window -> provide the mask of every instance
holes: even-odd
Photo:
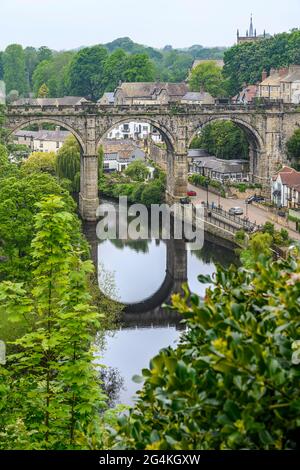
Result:
[[[56,149],[59,149],[60,147],[60,143],[58,142],[56,142]]]
[[[110,167],[110,166],[109,162],[104,162],[104,167],[103,165],[104,169],[109,169]]]

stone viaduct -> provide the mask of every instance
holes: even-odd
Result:
[[[168,153],[167,194],[170,201],[186,195],[188,169],[187,154],[192,139],[206,125],[217,120],[228,120],[234,122],[246,132],[250,146],[250,170],[253,181],[269,184],[270,178],[279,167],[286,162],[286,141],[300,125],[300,108],[294,105],[273,104],[261,105],[214,105],[204,106],[175,103],[166,105],[108,106],[86,102],[77,106],[59,105],[40,106],[34,105],[10,106],[6,108],[6,126],[10,134],[29,125],[37,123],[53,123],[70,131],[77,139],[82,151],[81,169],[80,212],[84,220],[93,221],[96,217],[96,209],[99,203],[97,182],[98,174],[97,168],[98,162],[97,151],[102,139],[110,129],[123,122],[136,121],[149,123],[160,131],[166,144]]]

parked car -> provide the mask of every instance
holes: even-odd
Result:
[[[233,207],[229,209],[229,214],[232,215],[243,215],[243,209],[239,207]]]
[[[180,201],[181,204],[190,204],[191,201],[189,197],[184,197],[186,198],[181,198]]]
[[[258,195],[254,194],[256,195],[249,196],[245,201],[246,204],[251,204],[253,202],[264,202],[265,200],[266,199],[262,196]]]
[[[191,190],[187,192],[187,196],[192,197],[196,197],[197,195],[197,193],[193,190]]]

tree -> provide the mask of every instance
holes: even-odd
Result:
[[[57,157],[54,152],[34,152],[27,158],[29,159],[24,160],[21,167],[25,173],[44,172],[48,173],[55,176],[56,170],[56,163]]]
[[[130,82],[152,82],[155,78],[155,70],[154,66],[152,62],[146,54],[137,54],[129,56],[127,63],[127,67],[126,71],[124,75],[125,81]]]
[[[34,94],[37,96],[40,88],[43,84],[46,84],[49,90],[49,97],[57,97],[64,96],[67,92],[67,75],[69,66],[71,61],[74,54],[73,52],[63,52],[56,54],[53,58],[40,62],[34,71],[32,79],[33,89]]]
[[[103,86],[105,86],[105,91],[109,91],[111,92],[115,90],[118,85],[120,81],[124,81],[128,62],[128,55],[121,49],[117,49],[110,55],[107,58],[104,65],[104,69]]]
[[[76,96],[88,96],[93,100],[98,100],[104,91],[104,72],[105,62],[108,56],[108,53],[106,49],[100,46],[92,46],[94,47],[85,48],[79,51],[73,58],[69,67],[67,76],[69,92]]]
[[[231,121],[216,121],[206,126],[202,129],[201,134],[192,141],[191,148],[203,148],[210,154],[223,159],[249,159],[249,143],[244,131]]]
[[[56,168],[56,173],[60,179],[66,178],[71,181],[72,185],[72,192],[80,192],[80,147],[75,137],[72,135],[67,138],[57,155]]]
[[[26,74],[25,59],[25,55],[22,46],[16,44],[12,44],[6,48],[3,57],[4,79],[6,83],[6,89],[8,94],[12,90],[17,90],[21,95],[25,95],[28,91],[28,79]]]
[[[61,198],[52,195],[38,205],[39,212],[35,217],[35,237],[32,243],[33,281],[26,286],[9,282],[5,282],[0,285],[0,296],[1,300],[0,315],[8,311],[13,320],[18,323],[25,313],[28,323],[28,332],[15,342],[17,353],[8,358],[9,367],[6,385],[10,386],[10,402],[2,411],[0,420],[1,434],[1,448],[52,449],[78,449],[88,432],[100,439],[99,429],[101,424],[100,412],[104,410],[106,398],[101,389],[97,368],[94,364],[94,356],[91,348],[94,338],[93,330],[100,327],[100,316],[92,306],[92,299],[88,292],[88,274],[93,270],[91,261],[82,261],[80,257],[80,248],[72,245],[72,233],[74,229],[74,215],[68,212]],[[18,432],[18,437],[13,443],[11,437],[12,427]],[[21,391],[23,400],[18,399]]]
[[[0,181],[0,256],[4,257],[4,261],[0,263],[0,279],[7,279],[22,280],[27,278],[30,274],[29,266],[31,261],[30,248],[31,242],[34,236],[34,225],[33,220],[37,210],[36,204],[48,195],[57,195],[62,196],[69,211],[74,211],[75,204],[68,192],[64,190],[52,176],[46,173],[40,174],[36,172],[28,175],[21,175],[15,172],[15,174],[7,175],[6,172]],[[14,164],[8,166],[14,168]]]
[[[275,68],[285,67],[292,64],[300,63],[300,56],[299,52],[300,40],[300,30],[295,30],[290,33],[283,33],[272,36],[274,37],[251,43],[245,43],[237,45],[227,50],[224,55],[225,66],[223,71],[225,76],[228,80],[228,90],[233,97],[242,87],[244,83],[250,84],[254,84],[261,80],[263,69],[269,72],[271,68]]]
[[[137,161],[130,163],[125,171],[125,174],[135,181],[144,181],[147,177],[149,175],[149,171],[146,164],[144,162],[140,161]]]
[[[40,98],[47,98],[49,95],[49,89],[45,83],[39,88],[39,89],[37,97]]]
[[[0,144],[0,166],[4,166],[8,164],[9,163],[8,156],[8,152],[6,147],[2,144]]]
[[[141,201],[143,205],[149,206],[152,204],[159,204],[163,202],[163,198],[164,194],[162,190],[161,185],[155,181],[153,181],[148,184],[145,187],[141,195]]]
[[[37,49],[33,47],[26,47],[24,50],[25,62],[26,70],[28,78],[28,84],[30,91],[32,88],[32,79],[33,73],[36,67],[39,62],[39,58]]]
[[[300,164],[300,129],[297,129],[287,143],[287,151],[289,159],[291,159],[298,167]]]
[[[216,65],[213,61],[207,61],[196,66],[192,71],[189,80],[189,84],[192,91],[198,92],[203,89],[210,94],[215,97],[222,96],[226,95],[226,86],[225,81],[222,75],[222,69]]]
[[[300,407],[299,391],[300,381],[299,370],[300,358],[299,323],[300,268],[299,253],[295,251],[287,260],[273,261],[271,257],[262,255],[250,269],[232,267],[226,270],[219,268],[214,280],[200,275],[200,281],[213,284],[207,289],[204,301],[190,294],[186,286],[184,296],[173,295],[173,309],[182,314],[187,328],[177,347],[164,349],[150,361],[150,369],[143,369],[143,377],[136,377],[137,382],[145,382],[135,404],[127,417],[121,417],[111,440],[114,449],[181,450],[215,450],[238,449],[267,450],[292,449],[299,445],[299,429]]]
[[[47,61],[52,59],[53,58],[53,54],[51,50],[47,47],[45,46],[41,46],[38,50],[37,52],[38,62]]]

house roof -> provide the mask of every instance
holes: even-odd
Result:
[[[17,131],[14,135],[17,137],[26,137],[31,138],[35,140],[46,141],[63,142],[71,135],[69,131],[56,130],[54,131],[44,130],[36,131],[32,131],[20,130],[22,131]]]
[[[107,100],[110,104],[114,104],[115,99],[114,94],[114,92],[107,92],[105,93],[104,93],[102,97],[98,100],[98,103],[102,103],[101,102],[105,97]]]
[[[32,106],[72,106],[79,105],[82,103],[88,101],[84,97],[67,96],[60,98],[22,98],[12,103],[12,106],[23,106],[27,105]]]
[[[232,99],[234,103],[235,102],[239,102],[240,101],[248,103],[252,102],[254,98],[255,98],[257,94],[258,86],[256,85],[249,85],[242,90]]]
[[[211,157],[205,158],[200,161],[196,164],[201,168],[206,168],[211,170],[222,174],[227,173],[242,173],[248,170],[249,164],[249,160],[227,160],[219,159],[213,156]]]
[[[134,141],[127,139],[113,140],[107,139],[103,141],[103,148],[105,154],[118,154],[120,159],[132,159],[133,155],[135,159],[145,159],[145,152],[139,148],[139,147]]]
[[[283,77],[280,76],[279,73],[276,72],[269,76],[263,81],[259,84],[262,86],[280,86],[280,84],[282,80]]]
[[[280,177],[282,184],[291,188],[295,189],[300,190],[300,172],[299,172],[292,168],[285,166],[273,177],[273,181],[275,181]]]
[[[201,92],[188,92],[183,96],[182,100],[191,101],[203,101],[206,99],[213,99],[211,95],[208,93],[203,91]]]
[[[182,82],[183,83],[149,82],[130,82],[124,82],[116,89],[122,91],[127,98],[136,98],[153,99],[153,96],[158,95],[165,89],[167,93],[170,97],[183,97],[188,91],[188,87],[186,83]]]

